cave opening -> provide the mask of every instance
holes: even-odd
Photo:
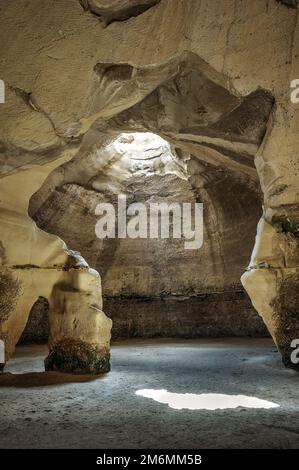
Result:
[[[123,132],[108,139],[105,145],[96,145],[90,152],[77,155],[74,159],[53,171],[39,190],[32,196],[29,207],[29,214],[40,228],[63,239],[69,248],[81,254],[91,267],[99,271],[102,282],[103,310],[113,321],[112,340],[128,338],[194,338],[236,336],[264,337],[268,334],[263,322],[254,309],[240,282],[240,277],[248,265],[255,235],[257,222],[261,214],[260,188],[257,181],[227,168],[212,165],[171,144],[158,135],[148,132]],[[95,229],[97,222],[96,208],[98,204],[109,203],[116,206],[119,194],[126,195],[126,205],[140,203],[148,206],[154,203],[178,204],[199,202],[203,204],[204,222],[202,247],[192,250],[185,249],[182,239],[173,238],[171,214],[170,219],[170,238],[97,238]],[[40,332],[47,332],[46,324],[49,305],[38,301],[32,308],[21,342],[37,337],[40,342]],[[37,314],[40,318],[41,326],[36,326]]]

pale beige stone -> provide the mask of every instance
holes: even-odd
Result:
[[[1,219],[1,273],[12,275],[22,286],[15,289],[16,304],[0,329],[9,337],[8,357],[20,335],[29,308],[37,297],[44,294],[42,286],[46,283],[52,288],[60,276],[58,268],[70,261],[63,242],[38,230],[27,214],[29,198],[38,188],[51,169],[80,150],[88,153],[94,137],[105,139],[109,133],[150,130],[159,134],[184,151],[216,167],[225,167],[256,180],[255,163],[264,196],[265,221],[260,222],[251,264],[243,279],[244,285],[287,361],[287,345],[297,334],[294,291],[297,284],[298,258],[297,231],[299,206],[299,106],[290,102],[290,82],[299,76],[299,33],[297,9],[285,6],[291,2],[261,1],[162,0],[154,6],[124,21],[113,22],[108,28],[103,28],[92,11],[83,11],[79,1],[12,0],[1,7],[0,50],[0,76],[6,84],[6,103],[0,105]],[[119,6],[131,3],[119,0],[111,18],[118,20]],[[100,0],[83,1],[86,7],[104,5]],[[19,271],[24,264],[37,265],[26,270]],[[291,304],[285,302],[289,285]],[[50,274],[44,282],[41,269]],[[107,344],[107,329],[102,341]],[[199,80],[202,88],[195,88]],[[190,91],[195,93],[187,100]],[[55,162],[51,168],[46,165]]]

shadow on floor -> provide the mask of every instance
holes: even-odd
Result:
[[[94,381],[99,380],[105,376],[103,375],[84,375],[66,374],[58,372],[52,371],[47,372],[36,372],[15,374],[9,373],[5,373],[0,376],[0,387],[18,387],[22,388],[37,387],[42,387],[56,385],[62,385],[70,383],[82,383]]]

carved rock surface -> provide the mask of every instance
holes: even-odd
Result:
[[[137,16],[150,8],[160,2],[160,0],[99,0],[79,0],[81,4],[84,9],[89,11],[97,16],[102,21],[104,28],[114,21],[124,21],[132,17]]]
[[[163,0],[129,21],[116,21],[107,28],[100,27],[97,16],[83,11],[80,1],[12,0],[1,3],[0,54],[0,78],[5,81],[6,101],[1,105],[0,122],[0,159],[1,275],[13,279],[22,289],[14,296],[14,309],[0,326],[1,336],[7,339],[7,358],[11,355],[15,344],[23,331],[29,311],[39,296],[49,297],[71,257],[62,241],[38,229],[27,213],[30,196],[38,190],[49,173],[79,152],[81,156],[89,155],[94,145],[104,145],[116,134],[128,131],[150,131],[161,135],[181,152],[190,154],[201,164],[234,171],[260,183],[263,194],[264,222],[259,225],[252,259],[242,281],[282,353],[285,364],[290,360],[288,346],[297,334],[294,317],[296,297],[293,293],[299,267],[297,237],[299,198],[298,187],[299,107],[290,100],[290,83],[299,76],[299,42],[298,9],[285,7],[295,2],[259,1],[235,2],[234,8],[216,0]],[[290,314],[291,328],[287,329],[286,311]],[[289,292],[290,305],[286,300]]]
[[[231,335],[264,335],[265,331],[259,318],[249,306],[239,280],[249,261],[257,223],[262,211],[258,182],[245,175],[223,168],[201,163],[197,158],[172,152],[167,142],[151,134],[124,134],[109,143],[105,148],[99,147],[88,155],[81,155],[54,171],[36,194],[31,198],[29,212],[40,228],[65,240],[68,245],[81,252],[90,265],[96,268],[102,277],[104,309],[113,320],[113,336],[178,336],[191,337],[204,334],[211,336]],[[95,208],[98,203],[109,202],[117,206],[117,197],[119,193],[127,195],[127,203],[142,202],[148,207],[152,202],[163,203],[204,202],[204,246],[198,250],[185,250],[181,239],[111,239],[101,240],[96,237],[95,228],[98,218],[95,214]]]

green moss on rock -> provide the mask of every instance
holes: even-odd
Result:
[[[80,374],[99,374],[109,372],[110,368],[110,354],[105,350],[101,350],[85,342],[77,340],[65,340],[58,343],[53,347],[45,361],[45,371],[53,370],[67,373]]]

